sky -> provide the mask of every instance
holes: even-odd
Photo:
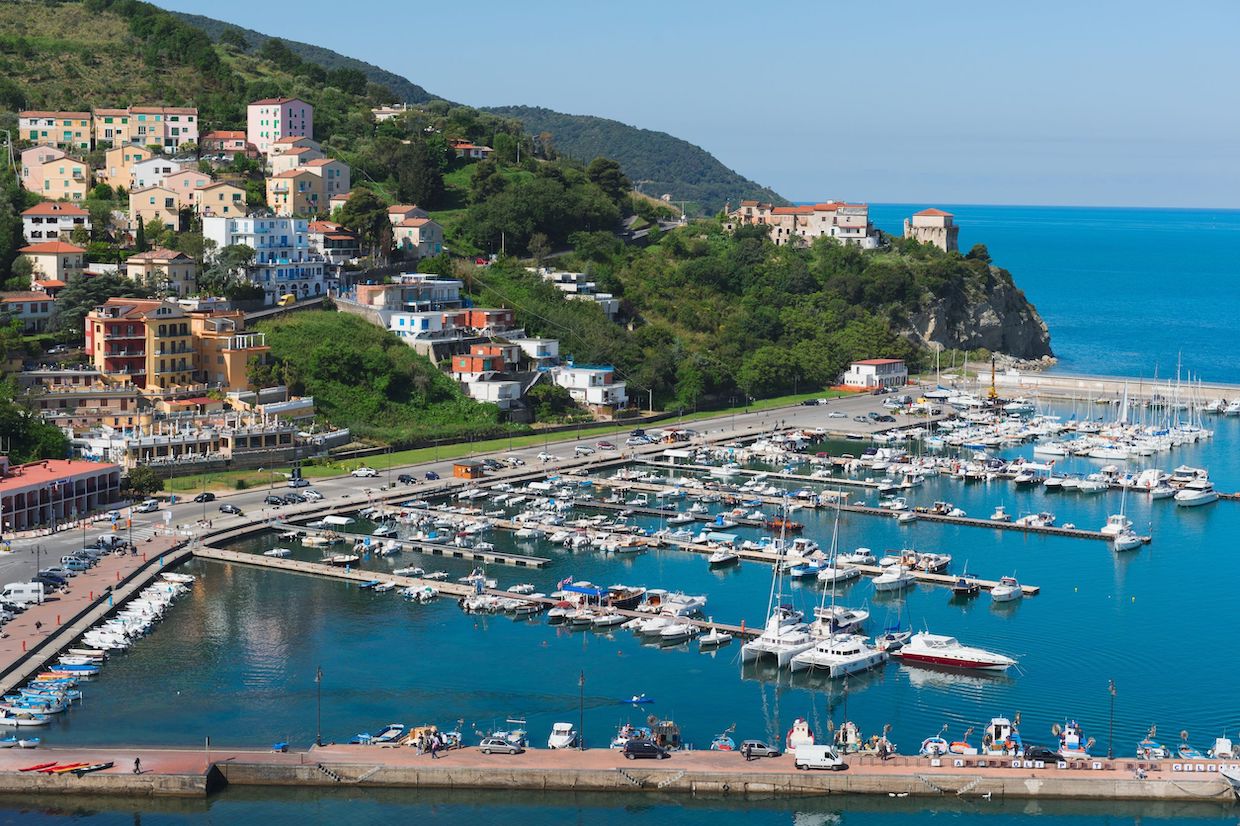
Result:
[[[356,0],[343,4],[311,0],[157,0],[165,8],[203,14],[273,35],[323,46],[401,74],[436,95],[475,106],[524,104],[605,117],[674,135],[709,150],[727,166],[795,201],[838,199],[891,202],[1240,208],[1240,2],[1225,0],[1167,2],[1092,0],[1001,1],[821,0],[602,3],[589,0],[476,0],[470,4]]]

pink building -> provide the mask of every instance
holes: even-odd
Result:
[[[6,538],[12,533],[45,526],[54,526],[96,511],[119,500],[121,469],[117,464],[51,459],[16,466],[10,465],[7,456],[0,456],[0,513],[3,519],[0,528]]]
[[[247,140],[263,155],[269,154],[272,144],[283,137],[313,137],[313,107],[304,101],[294,98],[267,98],[252,102],[247,109]]]

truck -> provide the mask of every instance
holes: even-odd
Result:
[[[836,771],[846,770],[848,767],[834,747],[830,745],[802,745],[796,747],[794,753],[794,767],[799,770],[814,769],[826,769]]]
[[[0,599],[20,605],[36,604],[44,602],[44,585],[40,582],[7,583],[0,592]]]

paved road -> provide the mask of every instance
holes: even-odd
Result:
[[[825,428],[833,432],[869,434],[895,425],[853,421],[853,417],[880,410],[884,397],[861,395],[831,400],[827,406],[795,406],[751,413],[739,413],[685,424],[703,435],[713,435],[750,428]],[[167,527],[193,528],[200,519],[210,519],[217,528],[241,521],[218,512],[222,501],[237,505],[249,516],[265,512],[275,516],[279,509],[265,508],[261,500],[271,492],[286,492],[286,479],[274,473],[270,487],[218,494],[215,502],[203,504],[191,502],[192,496],[179,496],[177,505],[164,504],[158,512],[133,515],[131,528],[121,519],[116,531],[131,536],[140,549],[147,539],[163,533]],[[37,572],[36,556],[41,567],[58,564],[60,557],[82,548],[83,539],[92,544],[100,534],[113,532],[111,520],[101,519],[85,527],[63,531],[54,536],[13,540],[11,554],[0,554],[0,584],[25,580]],[[377,491],[386,484],[394,484],[401,473],[411,473],[420,481],[427,470],[435,471],[444,479],[451,479],[453,460],[440,460],[384,471],[376,478],[333,477],[313,480],[312,488],[323,495],[327,504],[369,488]],[[572,459],[574,447],[579,444],[596,445],[598,438],[579,438],[570,433],[559,433],[548,439],[545,445],[490,452],[476,456],[518,456],[526,462],[526,467],[557,466],[557,460]],[[898,425],[912,425],[924,419],[900,415]],[[667,420],[649,429],[674,428],[676,420]],[[607,437],[622,451],[625,436]],[[536,457],[544,451],[556,458],[543,462]],[[421,484],[410,488],[411,494],[425,487]]]

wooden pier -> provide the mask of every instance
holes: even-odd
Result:
[[[370,538],[372,542],[371,548],[377,548],[389,539],[398,542],[403,550],[410,550],[419,553],[447,558],[480,562],[488,564],[501,564],[515,567],[542,568],[552,561],[548,558],[493,551],[479,551],[473,548],[461,547],[448,543],[434,543],[391,537],[378,538],[349,532],[309,527],[305,525],[284,522],[272,525],[273,529],[284,531],[294,531],[305,534],[321,535],[333,533],[347,539],[359,539]]]

